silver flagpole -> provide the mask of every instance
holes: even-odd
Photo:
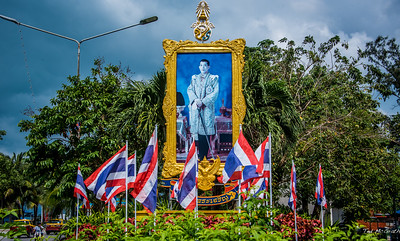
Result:
[[[108,203],[108,211],[107,220],[107,224],[109,224],[109,220],[110,206],[111,198],[110,201]],[[109,228],[107,228],[107,233],[109,233]]]
[[[78,229],[79,217],[79,197],[77,194],[77,210],[76,208],[77,214],[77,219],[76,234],[76,239],[78,239],[78,231],[79,227]],[[80,169],[80,165],[78,162],[78,170]]]
[[[270,175],[269,180],[270,198],[269,204],[271,209],[270,214],[271,212],[271,225],[273,225],[272,214],[272,154],[271,156],[272,150],[272,140],[271,133],[269,133],[269,165],[269,171]]]
[[[240,209],[241,205],[241,197],[240,193],[241,189],[240,186],[241,188],[241,179],[239,179],[238,184],[238,212],[240,215],[241,211],[241,207]]]
[[[295,240],[298,241],[297,228],[297,221],[296,206],[295,202],[297,202],[296,197],[293,201],[294,211],[295,227]],[[294,172],[294,163],[292,159],[292,172]],[[293,187],[293,181],[291,176],[291,181],[290,186]],[[296,184],[295,187],[295,193],[297,192],[296,188]],[[293,192],[292,188],[291,187],[291,193],[292,191],[291,196]],[[290,200],[290,197],[289,198]]]
[[[321,204],[321,217],[322,229],[322,233],[323,241],[324,241],[324,214],[323,207]]]
[[[195,212],[195,217],[197,220],[198,216],[198,162],[196,159],[195,163],[196,161],[195,167],[196,165],[196,181],[195,185],[196,183],[195,192],[196,203]],[[196,231],[197,232],[199,231],[199,226],[198,228],[197,223],[196,221],[196,226],[197,226]],[[195,146],[195,152],[197,155],[197,149]],[[193,145],[194,143],[194,137],[193,139]],[[196,232],[195,237],[196,237],[197,234]]]
[[[198,185],[197,181],[198,179],[196,178],[196,182],[195,195],[196,201],[195,214],[195,218],[198,218]],[[198,176],[198,162],[196,159],[196,165],[195,163],[196,169],[196,176],[197,178]],[[195,146],[195,152],[197,155],[197,149]]]
[[[155,137],[157,141],[158,144],[157,132],[158,130],[157,131],[158,127],[157,129],[158,125],[156,123],[155,128]],[[154,229],[156,226],[156,209],[154,212]]]
[[[332,203],[329,204],[330,210],[330,225],[334,224],[333,223],[333,214]]]
[[[79,198],[77,194],[77,211],[76,209],[77,213],[77,218],[76,233],[76,241],[78,238],[78,233],[79,227],[78,229],[79,223],[78,225],[79,221]]]
[[[324,241],[324,212],[322,202],[321,203],[321,217],[322,231],[322,235]],[[321,177],[322,175],[322,171],[320,163],[319,166],[318,173],[320,169],[321,171]],[[317,178],[319,179],[319,173]]]
[[[137,217],[137,202],[135,197],[134,202],[134,216],[135,222],[134,220],[135,224],[134,222],[135,226],[135,231],[136,233]],[[136,169],[136,151],[135,149],[134,164],[134,170],[135,180],[136,178],[136,174],[137,176]]]
[[[238,184],[238,212],[240,215],[241,211],[240,207],[241,205],[241,197],[240,193],[241,189],[241,179],[239,179]],[[242,130],[242,124],[240,124],[239,127],[239,132],[243,131]],[[242,172],[243,172],[243,166],[242,168],[241,166]],[[241,172],[241,176],[243,176],[243,173],[242,173]]]
[[[295,223],[295,240],[298,241],[297,228],[297,220],[296,216],[297,216],[296,212],[296,208],[294,209]]]
[[[125,203],[125,225],[127,225],[128,219],[128,157],[129,159],[128,150],[128,140],[126,140],[126,148],[125,153],[126,151],[125,168]],[[127,234],[127,226],[125,226],[125,234]]]
[[[195,160],[196,176],[196,181],[195,186],[196,184],[195,191],[196,204],[195,209],[195,219],[199,218],[198,217],[198,162],[199,161]],[[197,226],[196,230],[197,233],[199,231],[199,227],[197,225],[197,221],[195,224]],[[197,154],[197,149],[195,146],[195,154]],[[194,144],[194,138],[192,143]],[[195,237],[197,234],[196,232]]]

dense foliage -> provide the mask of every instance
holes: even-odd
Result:
[[[173,214],[169,213],[160,213],[155,216],[142,217],[137,223],[136,230],[133,218],[129,218],[126,224],[125,219],[115,213],[108,216],[104,213],[95,213],[89,216],[83,216],[78,225],[78,240],[225,240],[294,240],[294,218],[293,213],[287,215],[283,214],[276,216],[277,210],[271,210],[264,206],[257,205],[257,209],[249,208],[245,208],[249,205],[262,202],[262,200],[250,200],[250,202],[246,202],[241,213],[234,212],[223,215],[211,216],[206,216],[201,213],[196,217],[194,212],[189,212],[179,211]],[[298,240],[378,240],[377,234],[372,234],[360,233],[360,227],[356,224],[348,225],[346,229],[340,229],[336,227],[325,229],[323,235],[321,227],[321,223],[317,220],[308,219],[297,216],[297,220]],[[75,240],[77,224],[75,219],[71,219],[68,223],[67,227],[61,234],[69,240]]]
[[[139,157],[144,151],[150,134],[156,123],[163,123],[156,118],[162,118],[160,114],[162,97],[153,105],[154,99],[150,96],[160,96],[159,92],[164,92],[162,88],[156,93],[152,93],[153,89],[151,82],[138,82],[132,83],[122,69],[116,66],[108,66],[103,68],[101,60],[95,60],[96,67],[92,69],[92,76],[82,79],[75,77],[68,77],[69,84],[64,86],[61,90],[57,91],[57,96],[51,100],[51,106],[46,106],[40,109],[40,113],[35,115],[29,120],[24,120],[19,123],[22,131],[28,131],[27,144],[31,147],[28,153],[31,169],[31,174],[38,177],[39,181],[47,191],[48,195],[44,204],[48,207],[53,207],[54,214],[60,212],[62,208],[72,209],[75,200],[72,198],[73,188],[75,184],[77,167],[80,162],[83,176],[87,177],[106,160],[125,144],[125,139],[130,141],[130,150],[137,149]],[[95,198],[91,198],[95,204],[95,209],[103,207],[100,202],[96,202]],[[156,85],[166,86],[161,83],[157,82]]]
[[[42,189],[34,176],[31,175],[30,170],[30,165],[26,157],[25,153],[15,154],[11,157],[5,155],[0,153],[0,164],[2,168],[0,174],[0,178],[1,208],[6,208],[10,209],[14,208],[18,210],[18,218],[24,218],[24,210],[31,207],[34,211],[34,218],[36,217],[39,203],[41,202]]]
[[[296,163],[298,185],[297,187],[301,213],[308,213],[308,203],[315,203],[314,192],[318,165],[322,164],[327,198],[332,207],[343,208],[347,221],[368,217],[370,210],[390,212],[392,203],[390,189],[399,190],[398,182],[388,183],[386,179],[395,180],[400,173],[398,155],[396,151],[389,149],[390,137],[384,127],[387,117],[378,111],[379,103],[372,98],[373,87],[369,76],[363,74],[359,56],[346,56],[347,43],[341,42],[338,35],[319,45],[308,35],[300,46],[284,38],[276,45],[272,40],[264,40],[256,47],[246,49],[246,62],[244,84],[247,104],[249,108],[245,121],[250,141],[255,146],[271,131],[273,138],[273,177],[275,193],[274,198],[279,199],[287,189],[291,159]],[[270,109],[275,105],[290,110],[290,114],[277,113]],[[276,91],[265,91],[278,84],[282,85],[278,97],[273,96]],[[295,140],[295,145],[286,145],[291,138]],[[317,218],[318,208],[313,210],[313,216]],[[291,135],[285,134],[289,123]],[[277,116],[270,120],[271,113]],[[283,104],[281,99],[285,99],[287,103]],[[298,115],[300,120],[295,119]],[[288,98],[286,92],[290,93]]]
[[[396,97],[398,105],[400,102],[400,84],[399,86],[400,78],[400,51],[399,44],[397,44],[395,39],[389,39],[389,37],[378,36],[376,40],[367,43],[365,51],[361,51],[361,55],[366,58],[367,58],[369,62],[365,64],[365,66],[368,72],[368,77],[369,77],[374,88],[375,89],[380,92],[384,99],[391,97]]]
[[[0,222],[5,224],[0,224],[0,240],[6,240],[4,239],[11,240],[19,241],[22,239],[18,238],[23,235],[27,235],[27,231],[25,227],[24,226],[20,224],[16,225],[17,224],[7,222],[5,223],[3,222],[5,218],[11,219],[12,218],[18,218],[17,210],[11,209],[6,209],[0,208]]]

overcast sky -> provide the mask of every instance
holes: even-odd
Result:
[[[137,80],[148,79],[157,71],[163,68],[164,54],[162,43],[163,39],[184,40],[195,40],[190,27],[196,20],[195,10],[199,1],[181,0],[150,0],[146,1],[130,0],[35,0],[0,0],[0,14],[13,18],[22,23],[37,27],[79,40],[102,33],[137,23],[142,19],[158,15],[159,21],[150,24],[133,28],[82,43],[81,48],[81,78],[89,75],[95,58],[102,57],[106,64],[120,64],[131,69],[134,73],[133,78]],[[210,21],[216,26],[210,40],[245,38],[248,46],[256,46],[258,42],[268,38],[276,42],[284,36],[300,44],[306,35],[312,35],[318,43],[337,35],[349,43],[352,51],[364,47],[366,42],[374,40],[379,34],[400,40],[400,0],[283,0],[279,1],[263,0],[208,0],[211,11]],[[0,152],[10,155],[28,150],[25,144],[24,133],[20,133],[17,125],[19,120],[29,118],[23,115],[24,110],[29,106],[35,109],[48,105],[50,99],[56,96],[56,91],[66,82],[67,76],[77,74],[77,44],[71,41],[49,35],[0,19],[0,129],[6,130],[7,134],[0,143]],[[386,105],[384,111],[390,113],[398,112]]]

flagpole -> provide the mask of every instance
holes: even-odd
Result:
[[[76,209],[77,213],[77,219],[76,234],[76,241],[78,238],[78,233],[79,227],[78,229],[79,217],[79,195],[75,195],[77,196],[77,211]],[[78,163],[78,173],[80,168],[80,163]]]
[[[198,218],[198,189],[196,186],[196,194],[195,192],[196,196],[196,201],[195,214],[195,218]]]
[[[240,178],[238,182],[238,212],[240,215],[241,211],[240,207],[241,205],[241,197],[240,193],[241,189],[241,179],[243,178]],[[239,132],[243,131],[242,130],[242,124],[240,124],[239,127]],[[241,169],[241,176],[243,176],[243,167],[241,167],[242,171]]]
[[[195,214],[195,218],[198,218],[198,162],[196,159],[196,165],[195,163],[196,169],[196,187],[195,191],[196,189],[195,194],[196,201]],[[195,148],[196,154],[197,152],[197,148]]]
[[[321,204],[321,217],[322,231],[322,235],[324,241],[324,212],[323,214],[324,210],[323,212],[323,207]]]
[[[269,168],[269,179],[270,195],[270,199],[269,203],[271,210],[271,225],[273,225],[272,214],[272,154],[271,156],[272,149],[271,151],[272,146],[272,142],[271,133],[269,133],[269,159],[270,163]]]
[[[323,203],[321,203],[321,217],[322,231],[322,235],[324,241],[324,239],[324,216],[323,211],[324,213],[323,208]],[[321,178],[322,180],[322,175],[321,164],[319,164],[318,174],[321,169]],[[317,178],[319,179],[319,173]],[[318,184],[318,181],[317,182]]]
[[[110,199],[109,203],[108,201],[108,209],[107,220],[107,224],[109,224],[109,220],[110,206],[110,202],[113,200]],[[107,228],[107,233],[109,233],[109,228]]]
[[[158,132],[157,134],[158,130],[158,126],[156,123],[155,128],[155,137],[157,140],[158,142],[157,136],[158,138]],[[154,230],[156,227],[156,209],[154,212]]]
[[[126,199],[125,208],[125,225],[127,225],[128,219],[128,157],[129,159],[128,150],[128,140],[126,140],[126,150],[125,169],[125,201]],[[125,226],[125,235],[127,232],[127,226]]]
[[[290,183],[291,189],[291,196],[292,194],[294,197],[293,204],[292,204],[294,208],[294,212],[295,226],[295,240],[298,241],[297,228],[297,224],[296,201],[297,197],[296,196],[296,181],[295,174],[296,176],[295,169],[294,161],[292,159],[292,163],[291,180],[291,185]],[[293,195],[293,194],[293,190],[295,194]],[[294,190],[292,189],[293,187],[294,189]],[[294,181],[294,186],[293,184]],[[290,196],[289,199],[290,201]]]
[[[296,212],[296,208],[294,209],[295,223],[295,240],[298,241],[297,228],[297,220],[296,216],[297,216]]]
[[[196,159],[196,218],[200,217],[199,216],[199,189],[197,185],[198,185],[197,181],[198,182],[197,176],[199,172],[199,163]]]
[[[137,217],[137,201],[135,197],[134,202],[134,216],[135,222],[134,220],[135,224],[134,222],[135,226],[135,231],[136,233]],[[136,168],[136,151],[135,149],[134,164],[134,170],[135,180],[136,178],[137,173]]]
[[[241,179],[239,179],[238,182],[238,187],[239,185],[238,192],[238,212],[240,215],[241,211],[240,207],[241,205],[241,197],[240,193],[241,189],[240,190],[241,184]]]
[[[78,225],[79,221],[79,198],[77,194],[77,211],[76,209],[77,213],[77,217],[76,232],[76,241],[78,238],[78,231],[79,229],[78,227],[79,223]],[[79,167],[79,164],[78,165]]]
[[[333,223],[333,214],[332,203],[329,204],[330,208],[330,225],[334,224]]]
[[[195,191],[195,197],[196,201],[195,212],[195,219],[199,218],[198,217],[198,162],[196,159],[195,164],[196,170],[196,174]],[[195,223],[197,227],[196,229],[197,233],[199,231],[199,227],[197,226],[197,222]],[[197,153],[197,149],[195,146],[195,153]],[[196,237],[196,234],[195,235]]]

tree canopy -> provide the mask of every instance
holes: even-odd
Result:
[[[346,57],[345,51],[349,47],[336,36],[318,46],[311,36],[307,36],[300,46],[284,38],[277,46],[270,40],[261,41],[258,46],[247,50],[246,59],[246,67],[257,61],[257,65],[246,70],[250,75],[262,68],[262,78],[251,78],[258,83],[253,85],[249,91],[255,92],[259,86],[280,82],[290,94],[286,101],[293,101],[296,110],[291,115],[281,119],[278,123],[290,123],[291,128],[296,127],[291,133],[295,134],[295,145],[292,149],[284,145],[284,138],[276,131],[272,131],[274,152],[273,162],[274,186],[278,188],[277,193],[284,193],[287,189],[291,162],[292,158],[297,166],[298,193],[303,213],[308,211],[308,203],[315,203],[314,194],[318,165],[322,164],[327,198],[333,207],[342,208],[347,219],[367,218],[370,210],[390,210],[391,199],[385,199],[389,190],[386,178],[395,178],[399,173],[397,153],[388,149],[389,140],[386,130],[382,128],[386,118],[378,109],[379,103],[372,98],[371,80],[369,75],[364,75],[359,67],[361,65],[359,56]],[[261,103],[273,95],[255,95],[255,103]],[[252,109],[250,115],[260,115],[264,109],[272,106],[269,104],[257,109]],[[300,126],[291,121],[297,113],[300,118]],[[271,120],[264,125],[269,128],[275,126]],[[251,123],[254,119],[245,121]]]
[[[397,98],[397,103],[400,104],[400,50],[399,46],[394,38],[390,39],[388,37],[378,36],[375,41],[368,42],[366,45],[366,49],[360,52],[362,57],[366,58],[369,62],[365,64],[365,66],[368,72],[368,76],[375,90],[377,90],[383,97],[385,100],[391,96]]]

